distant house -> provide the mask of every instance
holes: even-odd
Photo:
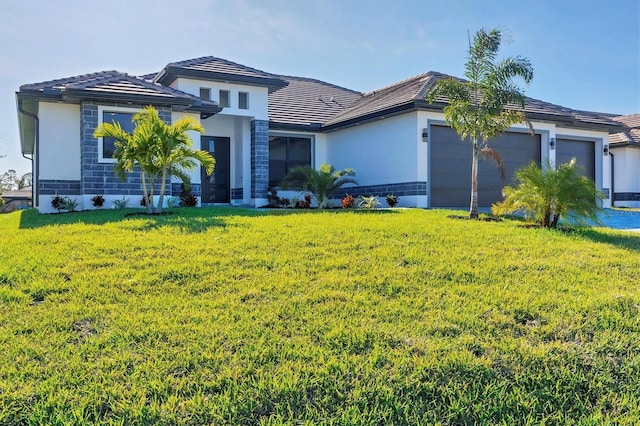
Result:
[[[1,195],[5,202],[5,205],[0,207],[0,212],[8,212],[16,210],[26,209],[31,207],[32,199],[32,187],[27,187],[22,189],[11,191],[6,192]]]
[[[609,135],[609,142],[611,154],[613,182],[612,186],[614,190],[612,202],[615,206],[624,207],[640,207],[640,114],[614,117],[613,119],[625,125],[625,130]]]
[[[201,148],[210,151],[217,159],[215,171],[210,178],[198,171],[192,175],[192,191],[203,204],[266,205],[268,187],[276,187],[287,172],[296,166],[329,163],[340,169],[349,167],[356,170],[359,185],[343,189],[353,195],[398,195],[402,206],[437,207],[456,207],[469,205],[471,150],[444,121],[444,102],[428,103],[423,97],[444,74],[429,72],[366,93],[362,93],[310,78],[276,75],[216,57],[204,57],[169,64],[158,73],[138,77],[115,71],[100,72],[21,86],[16,95],[22,152],[33,157],[34,204],[42,212],[52,211],[49,200],[56,194],[75,198],[83,209],[91,209],[91,196],[103,194],[108,203],[126,196],[136,204],[141,195],[139,175],[130,175],[124,183],[113,173],[113,140],[92,138],[99,123],[117,121],[126,129],[131,129],[131,116],[147,104],[155,106],[165,121],[171,122],[186,114],[196,118],[205,128],[204,136],[194,135]],[[529,98],[524,110],[536,133],[532,136],[526,124],[517,125],[491,143],[504,155],[509,180],[516,169],[533,161],[565,162],[575,156],[599,188],[607,194],[611,187],[608,136],[622,129],[622,125],[605,115],[575,110]],[[500,199],[504,184],[495,168],[486,162],[481,162],[479,204],[485,207]],[[177,196],[181,190],[180,181],[173,181],[169,193]]]

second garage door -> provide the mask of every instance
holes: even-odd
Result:
[[[470,202],[472,149],[469,141],[461,141],[457,133],[452,128],[443,126],[431,126],[430,145],[430,201],[431,207],[468,207]],[[495,165],[481,157],[479,161],[478,180],[478,206],[487,207],[496,202],[502,200],[502,190],[505,185],[514,183],[513,178],[515,171],[533,161],[540,164],[541,158],[541,143],[540,135],[532,135],[528,133],[504,133],[489,143],[490,147],[499,151],[505,163],[507,180],[503,182]]]
[[[576,163],[584,168],[582,175],[586,176],[595,181],[595,144],[593,141],[589,141],[562,139],[557,139],[556,164],[560,165],[561,164],[568,163],[572,158],[576,158]]]

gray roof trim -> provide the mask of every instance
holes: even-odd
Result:
[[[287,82],[275,75],[253,68],[224,59],[208,56],[170,63],[156,75],[153,81],[165,85],[170,85],[173,81],[179,77],[183,77],[204,80],[222,81],[236,83],[259,86],[268,87],[270,92],[286,86]]]
[[[280,79],[237,75],[207,71],[186,69],[171,66],[167,66],[162,74],[160,74],[153,80],[167,86],[180,77],[195,78],[193,79],[220,81],[267,87],[272,90],[276,90],[287,85],[287,83]]]
[[[116,71],[107,71],[21,86],[17,95],[22,98],[61,101],[73,103],[86,99],[90,100],[145,104],[170,106],[189,111],[200,112],[206,117],[216,114],[222,110],[216,102],[202,100],[196,96],[137,77]]]

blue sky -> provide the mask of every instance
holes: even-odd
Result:
[[[30,171],[30,163],[20,156],[14,93],[20,85],[97,71],[115,69],[133,74],[141,74],[157,71],[170,62],[203,56],[217,56],[270,72],[315,78],[360,91],[373,90],[429,70],[462,76],[468,43],[467,31],[498,27],[505,33],[502,56],[520,55],[530,59],[534,67],[534,80],[526,89],[527,96],[577,109],[625,114],[640,113],[640,0],[532,0],[526,1],[504,0],[146,0],[0,0],[0,156],[0,173],[12,168],[21,173]]]

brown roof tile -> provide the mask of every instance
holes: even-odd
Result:
[[[640,147],[640,113],[624,116],[619,116],[613,117],[613,120],[623,124],[625,126],[625,130],[621,132],[610,134],[608,139],[610,144],[614,146],[621,146],[630,145]]]
[[[306,78],[286,76],[278,76],[289,84],[285,87],[278,90],[269,95],[269,119],[274,126],[312,126],[324,123],[350,106],[361,97],[361,93],[317,80]]]

